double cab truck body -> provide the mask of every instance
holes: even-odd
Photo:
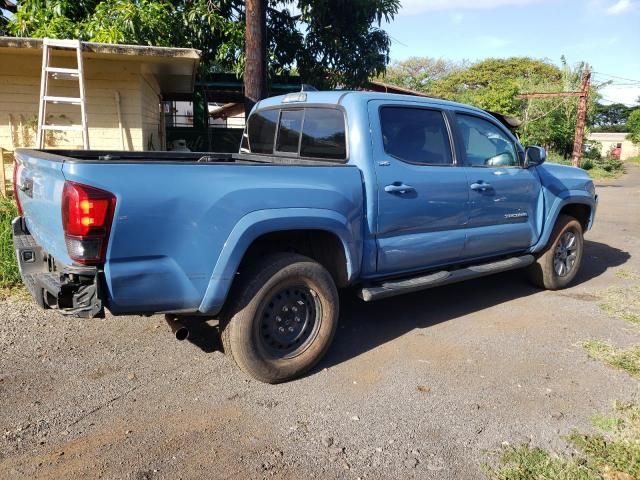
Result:
[[[574,278],[582,258],[582,235],[593,223],[597,200],[593,183],[582,169],[544,163],[545,151],[537,147],[525,148],[495,116],[470,106],[427,98],[364,92],[305,92],[259,101],[248,119],[239,154],[18,150],[14,184],[21,214],[14,222],[14,240],[24,282],[41,306],[84,317],[102,316],[105,307],[115,315],[165,313],[178,323],[181,316],[219,317],[224,348],[246,372],[263,381],[276,382],[293,378],[310,368],[327,351],[339,317],[336,288],[353,287],[364,301],[368,301],[525,266],[533,280],[544,288],[563,288]]]

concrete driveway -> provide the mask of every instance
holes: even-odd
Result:
[[[637,380],[589,359],[577,342],[592,338],[608,339],[621,346],[640,342],[640,329],[603,313],[597,303],[607,287],[630,284],[615,272],[640,270],[640,170],[631,166],[629,175],[599,186],[600,204],[595,228],[588,233],[583,267],[573,287],[559,292],[542,292],[530,286],[519,271],[368,304],[343,296],[341,322],[335,343],[321,365],[303,379],[278,386],[262,385],[243,375],[218,350],[214,326],[203,326],[192,343],[174,341],[162,317],[109,317],[105,320],[70,319],[40,310],[30,301],[11,300],[0,305],[0,468],[0,478],[122,478],[145,479],[207,478],[224,479],[267,478],[378,479],[401,478],[474,479],[483,477],[482,463],[492,463],[502,442],[529,443],[561,452],[567,448],[561,437],[573,428],[589,429],[588,417],[610,410],[613,400],[631,400],[639,393]]]

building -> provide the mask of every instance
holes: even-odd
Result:
[[[640,155],[640,145],[634,145],[631,141],[626,139],[627,133],[607,133],[603,132],[601,133],[592,133],[588,135],[588,140],[599,142],[602,146],[601,152],[603,156],[614,149],[619,148],[620,150],[620,160],[625,160],[632,157]]]
[[[192,95],[201,52],[190,49],[106,44],[85,42],[83,52],[90,147],[96,150],[162,150],[166,148],[166,135],[162,110],[163,101]],[[11,151],[16,148],[35,146],[42,63],[42,39],[0,37],[0,148]],[[47,124],[80,124],[80,110],[78,106],[63,104],[47,104]],[[82,148],[81,133],[76,131],[48,131],[46,137],[47,148]],[[77,81],[51,80],[49,95],[79,97]],[[76,68],[75,51],[57,50],[52,53],[52,66]]]

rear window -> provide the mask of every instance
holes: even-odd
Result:
[[[250,150],[252,153],[269,154],[273,153],[273,147],[279,111],[275,110],[264,110],[266,111],[257,112],[252,115],[248,125],[248,132],[250,144]]]
[[[253,114],[249,119],[242,146],[242,151],[261,154],[282,153],[289,156],[337,161],[346,160],[346,133],[344,116],[342,111],[330,108],[314,107],[304,108],[276,109],[259,111]]]
[[[285,110],[281,111],[278,132],[276,151],[287,153],[298,153],[300,134],[302,125],[304,110],[300,109],[301,110]]]
[[[345,131],[344,116],[341,111],[332,109],[317,109],[306,109],[302,134],[302,138],[300,155],[304,157],[310,157],[340,160],[346,159],[346,136]]]

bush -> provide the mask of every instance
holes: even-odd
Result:
[[[15,203],[10,199],[0,197],[0,288],[10,288],[20,284],[20,276],[16,261],[12,238],[11,221],[18,215]]]
[[[594,160],[590,158],[586,158],[582,160],[580,167],[585,170],[589,170],[593,169],[594,165]]]
[[[623,163],[615,158],[610,157],[606,157],[599,160],[594,161],[594,166],[602,169],[607,172],[611,173],[621,171],[623,170]]]
[[[555,152],[551,151],[547,151],[547,161],[553,163],[555,163],[565,165],[571,165],[571,160],[565,158],[561,155]]]
[[[599,142],[590,140],[586,140],[584,148],[584,155],[583,155],[585,159],[595,160],[599,160],[602,156],[602,144]]]

